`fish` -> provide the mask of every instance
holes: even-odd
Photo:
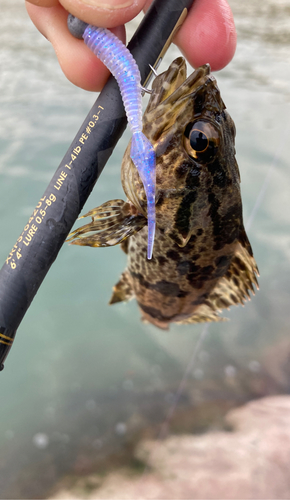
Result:
[[[226,320],[219,313],[233,305],[243,304],[258,288],[258,269],[243,223],[239,168],[235,156],[235,125],[224,104],[215,78],[211,73],[209,63],[199,67],[187,78],[184,57],[179,57],[170,64],[169,68],[154,79],[150,98],[143,117],[143,132],[153,145],[156,156],[156,230],[152,260],[146,258],[146,245],[148,232],[146,194],[138,172],[130,157],[130,142],[125,152],[121,167],[121,181],[127,200],[111,200],[88,212],[83,217],[91,216],[92,221],[71,233],[68,239],[72,244],[96,247],[119,245],[127,255],[127,266],[113,290],[110,305],[136,298],[141,314],[142,320],[162,329],[168,329],[171,323],[188,324]]]

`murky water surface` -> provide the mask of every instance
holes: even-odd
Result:
[[[252,301],[244,307],[233,308],[228,314],[230,322],[210,325],[206,333],[203,326],[173,326],[168,333],[140,323],[136,303],[108,307],[111,289],[125,266],[125,257],[119,248],[97,249],[64,246],[45,280],[18,330],[17,337],[0,378],[0,478],[2,498],[37,498],[47,496],[63,476],[84,474],[97,469],[105,471],[122,462],[130,463],[133,446],[143,436],[157,436],[161,425],[176,402],[176,392],[202,334],[202,339],[169,424],[169,432],[199,432],[222,424],[222,416],[227,409],[251,398],[290,390],[289,356],[290,352],[290,170],[289,159],[290,115],[290,2],[281,0],[249,1],[231,0],[239,36],[237,53],[232,63],[216,76],[225,102],[237,126],[237,156],[241,173],[245,220],[260,272],[260,290]],[[27,221],[96,97],[74,87],[62,75],[50,44],[40,36],[28,18],[22,4],[16,0],[1,0],[0,70],[0,262],[4,261]],[[123,197],[120,181],[120,161],[130,134],[124,134],[84,209],[90,209],[109,199]],[[163,69],[180,53],[172,46],[163,63]]]

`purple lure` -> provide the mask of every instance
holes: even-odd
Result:
[[[133,57],[129,51],[119,39],[111,32],[105,28],[98,28],[91,25],[88,25],[84,32],[83,37],[86,44],[94,53],[108,68],[115,78],[119,86],[132,136],[130,156],[136,167],[143,183],[147,199],[148,239],[147,257],[151,260],[153,250],[156,220],[155,213],[156,164],[154,148],[149,140],[142,132],[142,111],[141,78],[139,69]]]

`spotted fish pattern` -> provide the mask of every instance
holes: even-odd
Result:
[[[141,179],[130,157],[130,143],[124,155],[121,171],[122,185],[128,200],[112,200],[88,212],[84,217],[91,216],[93,221],[69,234],[69,241],[75,245],[108,246],[119,244],[128,256],[127,268],[114,288],[110,304],[136,298],[144,321],[150,322],[160,328],[167,329],[172,322],[184,324],[224,320],[218,312],[235,304],[243,304],[257,288],[258,269],[243,224],[239,169],[235,157],[235,126],[222,100],[215,78],[211,75],[209,65],[201,66],[186,79],[186,63],[180,56],[169,66],[168,70],[155,78],[149,102],[143,117],[143,132],[154,146],[156,157],[156,231],[153,255],[151,261],[146,258],[148,229],[147,224],[146,197]]]

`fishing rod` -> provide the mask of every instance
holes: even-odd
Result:
[[[4,362],[10,350],[18,328],[50,267],[56,258],[73,225],[91,192],[114,148],[126,128],[127,120],[119,89],[115,79],[111,76],[82,124],[34,211],[12,249],[0,271],[0,371],[4,368]],[[137,63],[140,71],[142,85],[146,86],[152,72],[152,67],[157,68],[175,33],[184,20],[194,0],[154,0],[128,45],[129,49]]]

